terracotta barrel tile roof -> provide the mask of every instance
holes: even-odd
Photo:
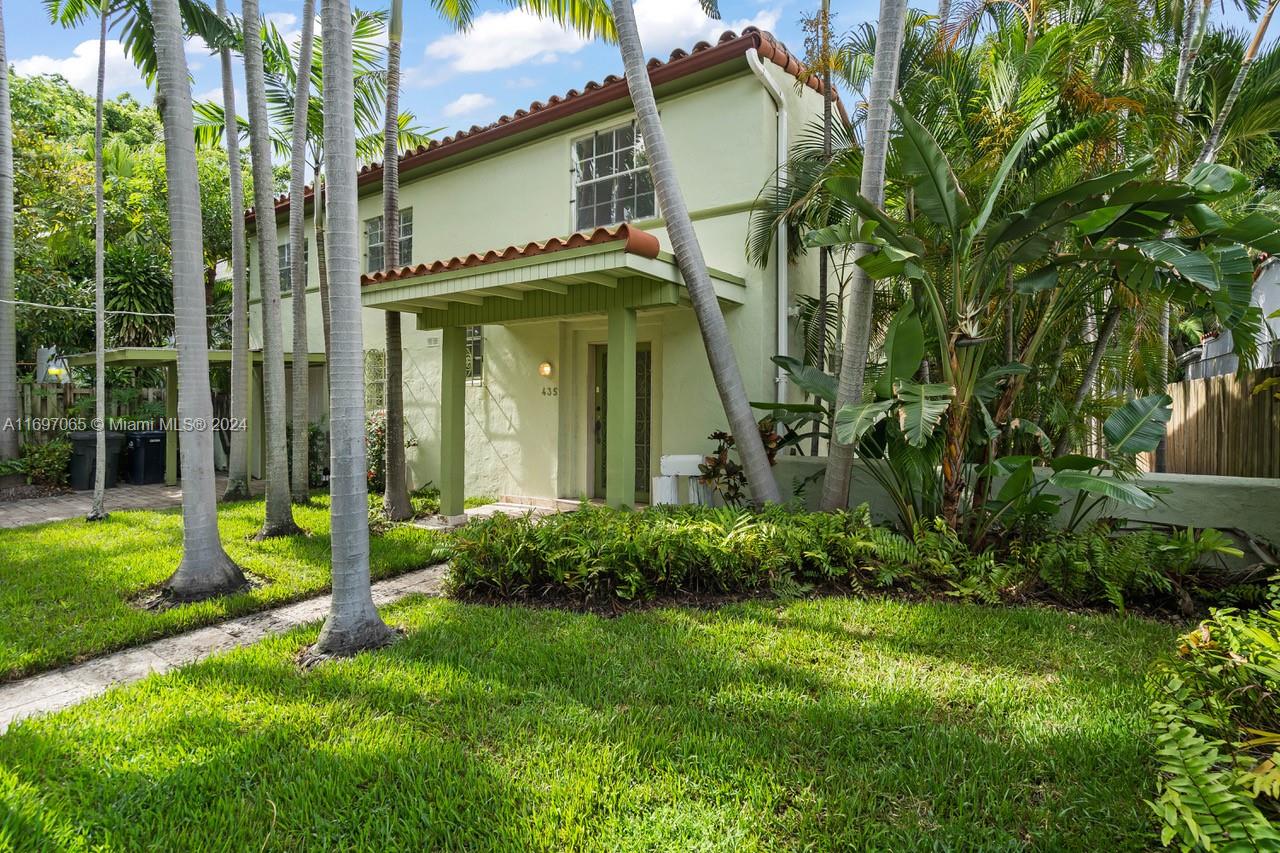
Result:
[[[533,242],[442,260],[362,275],[362,286],[396,281],[516,259],[532,257],[585,246],[621,242],[623,251],[652,259],[658,257],[660,245],[657,237],[628,223],[610,228],[601,227],[589,232],[579,232],[564,238],[552,238],[543,242]]]
[[[617,75],[608,75],[601,82],[589,81],[581,91],[572,88],[562,96],[552,96],[545,102],[536,100],[528,107],[503,116],[487,126],[474,125],[469,129],[419,147],[400,156],[400,172],[446,158],[525,130],[529,130],[563,117],[628,96],[625,79]],[[653,58],[647,64],[652,82],[656,86],[739,57],[754,47],[762,60],[770,61],[794,77],[803,74],[803,63],[771,34],[748,26],[740,36],[727,30],[714,45],[702,40],[689,51],[676,48],[665,61]],[[382,175],[382,163],[375,163],[361,168],[357,179],[360,186],[380,183]],[[288,211],[289,195],[282,195],[275,198],[275,214],[279,217]],[[823,93],[823,83],[818,75],[811,75],[804,82],[807,87],[819,93]],[[839,114],[847,121],[839,96],[832,92]],[[313,199],[313,187],[307,186],[303,197],[308,204]],[[246,219],[252,221],[255,213],[251,207],[246,213]]]

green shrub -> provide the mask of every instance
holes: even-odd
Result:
[[[865,513],[803,514],[774,507],[759,513],[723,508],[693,507],[657,507],[636,513],[587,506],[579,511],[540,518],[498,516],[473,522],[456,533],[451,585],[457,593],[536,597],[558,594],[585,601],[615,597],[634,601],[683,592],[722,593],[758,590],[776,580],[857,581],[865,560],[874,553]]]
[[[0,467],[0,475],[19,474],[24,475],[28,484],[51,486],[61,486],[66,484],[69,472],[69,464],[72,454],[72,444],[66,437],[58,437],[44,443],[23,443],[19,459],[6,462]]]
[[[1218,610],[1183,638],[1178,656],[1153,676],[1153,723],[1159,769],[1156,800],[1150,804],[1163,826],[1162,841],[1167,846],[1176,840],[1185,849],[1224,850],[1280,850],[1280,576],[1272,582],[1270,611],[1241,612],[1231,609]]]
[[[386,421],[385,410],[378,409],[369,411],[366,418],[366,460],[369,493],[382,493],[385,489]]]
[[[1100,524],[1081,533],[1058,531],[974,551],[941,520],[916,525],[910,536],[872,525],[865,506],[853,512],[807,513],[774,506],[762,511],[683,506],[631,512],[594,507],[538,519],[499,516],[474,522],[457,533],[452,575],[455,592],[481,595],[640,600],[678,593],[736,593],[770,588],[792,594],[806,585],[834,583],[858,590],[898,588],[937,592],[990,604],[1033,599],[1074,607],[1109,606],[1121,610],[1133,602],[1165,609],[1185,607],[1188,601],[1207,599],[1220,579],[1217,571],[1202,564],[1205,553],[1230,551],[1216,531],[1182,532],[1172,537],[1156,531],[1122,533]]]

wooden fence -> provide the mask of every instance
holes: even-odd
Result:
[[[72,384],[47,384],[23,383],[19,386],[19,413],[23,423],[43,420],[56,421],[77,416],[88,419],[93,417],[92,404],[95,390],[91,387],[79,387]],[[136,396],[126,400],[109,394],[105,409],[107,418],[135,415],[138,405],[146,403],[161,403],[164,399],[164,390],[151,388],[138,390]],[[24,440],[41,441],[44,437],[40,432],[24,434]]]
[[[1170,387],[1174,411],[1169,424],[1165,471],[1172,473],[1249,477],[1280,478],[1280,400],[1275,399],[1275,390],[1253,394],[1254,389],[1267,378],[1280,376],[1280,366],[1272,366],[1241,377],[1232,374],[1182,382]]]

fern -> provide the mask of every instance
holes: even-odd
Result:
[[[1230,757],[1222,754],[1227,745],[1220,741],[1208,740],[1183,720],[1184,708],[1170,703],[1157,703],[1154,707],[1156,722],[1156,755],[1160,768],[1159,798],[1150,805],[1164,825],[1160,839],[1167,847],[1176,837],[1186,849],[1280,851],[1280,834],[1255,804],[1252,791],[1242,785]]]

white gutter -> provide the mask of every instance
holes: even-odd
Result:
[[[777,175],[779,180],[785,180],[788,155],[788,133],[786,101],[779,85],[767,72],[754,47],[745,52],[747,63],[775,104],[776,112],[776,147]],[[788,239],[786,226],[777,228],[775,253],[776,293],[777,297],[776,336],[776,353],[784,355],[789,354],[788,303],[789,295],[788,272]],[[775,380],[775,398],[777,402],[785,402],[787,377],[786,372],[779,366]]]

